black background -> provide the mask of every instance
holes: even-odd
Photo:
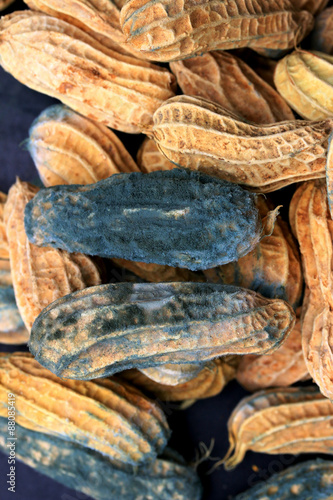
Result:
[[[0,68],[0,191],[7,192],[17,176],[26,181],[37,181],[38,177],[35,167],[24,145],[32,121],[47,107],[58,101],[23,86]],[[170,445],[176,449],[189,461],[195,460],[199,444],[203,443],[208,447],[213,439],[215,443],[212,453],[212,457],[222,458],[228,449],[227,420],[233,409],[243,396],[249,395],[236,382],[232,382],[216,397],[199,401],[187,410],[179,410],[174,404],[166,404],[164,408],[173,432]],[[307,456],[296,457],[289,455],[267,455],[248,452],[244,460],[234,471],[227,472],[221,467],[211,474],[207,474],[215,462],[207,460],[197,468],[204,487],[203,500],[228,500],[261,480],[265,480],[273,473],[311,457]],[[33,500],[41,498],[47,500],[89,500],[87,496],[67,488],[19,462],[16,465],[16,494],[8,492],[6,483],[8,470],[7,456],[0,452],[0,500]],[[143,136],[118,133],[120,137],[134,158]],[[273,199],[279,204],[284,203],[285,207],[282,213],[286,215],[290,195],[295,187],[291,187],[274,194]],[[25,8],[23,2],[16,1],[5,13]],[[1,351],[27,350],[25,347],[10,347],[0,344]]]

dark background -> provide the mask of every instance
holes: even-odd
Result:
[[[37,181],[38,177],[37,172],[24,144],[31,124],[41,111],[57,101],[49,97],[34,91],[22,85],[0,67],[0,191],[7,192],[17,176],[26,181]],[[173,434],[169,444],[176,449],[189,461],[195,461],[200,442],[208,447],[213,439],[215,443],[211,457],[223,458],[228,448],[227,421],[232,411],[242,397],[249,395],[236,382],[232,382],[218,396],[197,402],[187,410],[179,410],[175,404],[165,404],[164,409],[167,415]],[[210,460],[204,462],[197,468],[204,487],[203,500],[228,500],[261,480],[265,480],[273,473],[312,457],[304,455],[297,457],[289,455],[267,455],[248,452],[244,460],[234,471],[227,472],[221,467],[211,474],[207,474],[215,462]],[[6,476],[8,471],[7,456],[0,452],[0,500],[35,500],[41,498],[47,500],[82,500],[91,498],[67,488],[19,462],[16,463],[16,494],[7,491]],[[120,137],[134,158],[137,150],[143,139],[141,135],[130,135],[119,133]],[[295,187],[290,187],[274,194],[273,198],[276,203],[284,205],[283,215],[286,216],[289,199]],[[25,8],[23,2],[17,1],[5,13]],[[0,344],[0,351],[28,350],[24,347],[10,347]]]

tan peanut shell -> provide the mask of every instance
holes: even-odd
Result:
[[[306,10],[313,14],[313,15],[317,15],[325,8],[329,1],[330,0],[291,0],[291,2],[294,6],[297,9],[302,10]]]
[[[169,429],[164,415],[158,406],[133,387],[119,380],[111,379],[92,382],[79,382],[60,379],[44,368],[28,353],[2,354],[0,356],[0,416],[7,416],[8,393],[14,394],[17,423],[32,430],[57,436],[95,450],[109,457],[114,465],[137,465],[154,460],[163,449],[169,436]]]
[[[170,385],[159,383],[153,380],[136,370],[129,370],[122,373],[121,377],[132,382],[133,384],[138,386],[143,390],[150,392],[162,400],[169,401],[181,401],[201,399],[215,396],[221,392],[224,387],[235,375],[235,369],[232,365],[225,362],[220,358],[205,366],[196,377],[183,383],[175,385]]]
[[[321,392],[328,398],[333,399],[333,367],[332,350],[333,346],[332,327],[332,264],[333,246],[332,242],[333,232],[333,222],[329,215],[325,182],[320,181],[302,184],[295,193],[290,205],[290,218],[293,230],[298,240],[302,259],[304,277],[306,285],[305,296],[302,309],[302,341],[304,357],[309,373],[320,388]]]
[[[154,114],[154,124],[152,135],[162,153],[177,165],[209,174],[231,182],[238,183],[260,192],[270,192],[292,183],[310,179],[324,177],[327,153],[328,139],[333,129],[333,120],[311,121],[295,120],[269,125],[257,125],[244,122],[232,113],[221,106],[204,99],[188,96],[178,96],[165,102]]]
[[[117,6],[116,2],[112,0],[25,0],[25,2],[32,10],[44,12],[49,15],[63,20],[81,29],[100,41],[104,45],[116,51],[137,57],[143,57],[133,47],[129,47],[121,30],[119,20],[121,7]]]
[[[139,166],[141,171],[147,173],[152,172],[158,170],[170,170],[177,167],[176,165],[168,160],[165,156],[161,154],[154,140],[147,137],[143,142],[138,151],[137,156],[137,162]]]
[[[130,133],[137,133],[151,126],[153,113],[163,101],[174,95],[174,76],[165,69],[109,49],[80,29],[64,21],[33,11],[19,11],[2,18],[0,22],[0,57],[2,67],[22,83],[33,89],[59,99],[65,104],[87,117],[110,127]]]
[[[243,356],[238,367],[236,377],[237,381],[247,390],[252,392],[270,387],[282,387],[291,385],[299,381],[311,378],[308,371],[304,358],[302,347],[301,326],[300,320],[298,317],[294,328],[282,346],[270,355],[261,355],[263,356],[249,355]]]
[[[63,105],[53,105],[43,111],[33,123],[30,129],[27,145],[41,179],[46,187],[61,184],[92,184],[108,177],[116,173],[138,171],[139,169],[129,153],[115,134],[105,126],[82,116]]]
[[[4,216],[9,244],[10,260],[16,302],[26,327],[29,331],[35,319],[46,306],[58,298],[77,290],[101,283],[100,275],[97,267],[90,257],[77,253],[70,254],[65,251],[47,247],[38,247],[29,243],[24,226],[24,210],[26,205],[40,189],[18,179],[16,183],[9,191]]]
[[[289,0],[247,0],[246,2],[237,0],[184,0],[180,1],[168,0],[129,0],[121,10],[120,23],[128,42],[137,50],[141,51],[147,59],[167,62],[186,58],[214,50],[228,50],[243,47],[250,47],[254,49],[286,49],[290,48],[303,39],[313,26],[313,16],[307,11],[296,11]]]
[[[187,282],[183,283],[120,283],[97,286],[68,295],[58,300],[43,310],[34,324],[29,345],[30,350],[39,362],[61,377],[84,380],[105,376],[130,368],[146,368],[171,363],[202,363],[227,354],[236,355],[274,351],[287,337],[295,323],[295,316],[291,307],[284,301],[265,298],[254,292],[240,288],[216,284]]]
[[[333,57],[316,52],[314,53],[303,50],[297,50],[292,53],[284,57],[277,65],[274,76],[276,88],[288,103],[298,114],[306,119],[313,120],[323,119],[333,116],[333,89],[332,85],[333,77]]]
[[[204,271],[205,276],[210,282],[218,283],[231,284],[254,290],[269,298],[279,298],[288,301],[295,309],[299,303],[302,295],[303,281],[299,251],[288,226],[281,218],[277,216],[273,231],[258,243],[254,250],[235,262]],[[272,207],[271,203],[261,195],[256,199],[256,205],[262,218],[266,216]]]
[[[219,104],[237,115],[244,120],[259,124],[265,124],[294,119],[293,113],[282,97],[268,84],[261,78],[241,59],[227,52],[218,51],[205,54],[185,60],[171,63],[170,68],[175,75],[178,83],[184,94],[207,99]]]
[[[228,422],[230,448],[223,462],[226,470],[232,469],[240,463],[248,450],[270,454],[333,453],[333,430],[332,426],[333,406],[330,400],[326,398],[314,386],[304,387],[263,390],[241,400],[232,413]]]
[[[315,22],[315,26],[311,34],[311,49],[322,52],[328,54],[333,54],[333,7],[329,7],[316,17]]]

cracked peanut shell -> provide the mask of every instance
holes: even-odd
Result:
[[[128,42],[148,59],[167,62],[186,58],[214,50],[227,50],[245,47],[250,47],[255,50],[270,49],[287,49],[292,47],[303,39],[313,26],[313,17],[308,11],[297,11],[288,0],[228,0],[224,1],[214,0],[129,0],[121,10],[120,23]]]
[[[65,251],[47,247],[41,248],[29,243],[24,227],[24,211],[27,203],[35,196],[39,189],[31,184],[18,180],[11,188],[6,203],[4,216],[9,244],[11,270],[16,301],[19,310],[26,327],[29,331],[35,319],[42,310],[50,303],[62,296],[85,287],[100,284],[101,280],[98,268],[90,257],[79,253],[71,254]]]
[[[8,393],[15,394],[16,423],[31,430],[46,433],[100,452],[116,466],[130,465],[135,466],[155,460],[157,454],[161,453],[165,446],[170,433],[166,419],[161,409],[138,390],[123,381],[113,379],[90,382],[79,382],[60,379],[44,368],[28,353],[1,353],[0,358],[0,416],[7,416]]]
[[[44,245],[106,257],[124,258],[130,260],[199,270],[235,260],[250,251],[264,235],[271,232],[275,214],[271,213],[267,222],[262,222],[254,203],[256,196],[233,184],[224,182],[198,172],[192,172],[182,169],[161,172],[120,174],[87,186],[55,186],[41,191],[27,206],[25,212],[25,228],[30,241],[37,245]]]
[[[64,21],[38,12],[28,11],[19,11],[0,18],[0,62],[3,68],[23,84],[35,90],[56,98],[76,111],[91,119],[121,131],[131,133],[138,133],[151,127],[153,114],[163,101],[174,95],[175,79],[169,71],[156,65],[131,57],[109,49],[80,29]]]
[[[292,120],[270,125],[257,125],[244,122],[235,115],[221,106],[205,99],[188,96],[178,96],[167,101],[155,112],[152,135],[162,153],[176,165],[193,170],[199,170],[213,176],[245,186],[259,192],[270,192],[299,181],[325,177],[325,170],[329,137],[333,130],[333,119],[317,121]]]
[[[282,97],[267,83],[259,76],[241,59],[227,52],[215,51],[185,60],[171,63],[170,68],[175,75],[178,83],[184,94],[207,99],[219,104],[237,115],[245,121],[249,121],[258,124],[266,124],[295,119],[293,113]]]
[[[41,364],[61,377],[84,380],[108,375],[131,368],[146,368],[171,363],[202,363],[227,354],[266,353],[275,349],[284,341],[294,325],[295,316],[291,307],[284,301],[267,299],[249,290],[228,286],[204,283],[136,283],[119,283],[94,287],[68,295],[54,302],[43,311],[34,323],[29,345],[30,350]]]
[[[323,396],[316,387],[306,387],[269,389],[258,392],[248,397],[243,398],[233,411],[229,419],[228,424],[230,447],[226,456],[222,461],[226,470],[231,470],[241,463],[248,450],[270,454],[328,453],[333,455],[333,430],[332,426],[333,406],[330,400]]]

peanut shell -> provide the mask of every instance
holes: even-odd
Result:
[[[247,64],[237,57],[229,53],[220,51],[221,52],[212,52],[185,60],[171,63],[170,68],[175,75],[178,83],[184,94],[207,99],[219,104],[237,115],[245,121],[250,121],[257,124],[265,124],[294,119],[293,113],[284,100],[276,91],[253,71]]]
[[[28,242],[24,227],[24,210],[26,205],[35,195],[40,190],[31,184],[17,180],[16,184],[10,189],[5,209],[4,218],[7,230],[7,235],[9,243],[10,260],[13,283],[17,305],[26,327],[29,331],[36,317],[48,304],[60,297],[76,290],[101,283],[101,279],[97,266],[90,258],[82,254],[69,254],[68,252],[47,247],[40,248]]]
[[[230,447],[226,457],[223,461],[225,469],[230,470],[237,466],[243,459],[248,450],[264,453],[275,454],[324,453],[333,454],[333,432],[331,424],[333,413],[333,404],[321,394],[316,387],[304,387],[277,389],[270,389],[258,392],[248,397],[243,398],[233,411],[229,419],[228,424]]]
[[[108,375],[130,368],[146,368],[171,363],[201,363],[223,355],[255,353],[260,354],[274,350],[284,341],[294,325],[295,316],[291,307],[284,301],[266,299],[252,291],[240,288],[206,283],[159,283],[155,284],[137,283],[118,283],[94,287],[68,295],[56,301],[45,309],[35,321],[29,345],[30,350],[41,364],[61,377],[85,380]]]
[[[128,42],[148,59],[167,62],[186,58],[214,50],[228,50],[243,47],[250,47],[254,49],[287,49],[292,47],[303,39],[306,34],[310,32],[313,26],[313,16],[307,11],[296,11],[289,0],[249,0],[245,1],[233,0],[220,1],[216,0],[184,0],[180,1],[168,0],[129,0],[122,8],[120,16],[120,23]]]
[[[151,128],[153,113],[163,101],[174,95],[175,80],[172,74],[165,69],[109,49],[80,29],[64,21],[38,12],[28,11],[19,11],[3,17],[0,22],[0,59],[2,67],[22,83],[33,89],[56,98],[76,111],[89,118],[115,129],[130,133],[136,133]]]
[[[90,184],[106,178],[116,173],[138,171],[139,169],[129,153],[115,134],[105,126],[82,116],[63,105],[53,105],[43,111],[33,123],[30,129],[27,146],[43,183],[46,187],[62,184]]]
[[[329,7],[322,12],[315,20],[315,26],[311,34],[311,48],[315,50],[328,54],[333,54],[333,7]]]
[[[85,446],[101,453],[109,458],[110,462],[117,466],[136,465],[152,462],[163,449],[169,436],[169,428],[163,413],[159,407],[133,387],[119,380],[104,380],[92,382],[78,382],[61,380],[43,367],[28,353],[8,353],[0,355],[0,416],[7,416],[7,392],[15,394],[16,422],[28,429],[52,435]]]
[[[135,261],[199,270],[235,260],[250,251],[264,235],[270,232],[275,213],[271,213],[268,223],[262,221],[254,204],[255,196],[237,186],[203,174],[182,169],[174,169],[169,171],[160,171],[147,174],[138,173],[120,174],[87,186],[55,186],[41,191],[27,206],[25,212],[25,228],[30,241],[37,245],[48,245],[73,252],[80,251],[92,255],[129,259]]]
[[[333,119],[318,121],[293,120],[271,125],[255,125],[244,122],[228,110],[205,99],[186,96],[178,96],[165,102],[154,114],[153,137],[162,153],[171,161],[179,166],[201,171],[228,181],[241,184],[259,192],[270,192],[295,182],[324,177],[327,156],[328,140],[333,129]]]

